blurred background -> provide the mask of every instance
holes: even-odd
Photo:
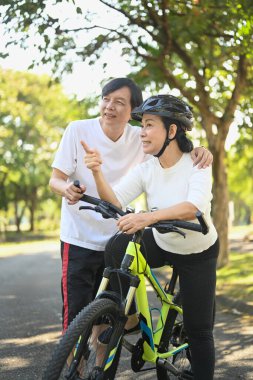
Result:
[[[49,191],[48,185],[53,157],[65,127],[72,120],[97,116],[102,85],[112,77],[129,76],[141,86],[145,98],[153,93],[170,93],[181,96],[192,105],[196,116],[196,127],[192,134],[195,146],[203,145],[211,151],[214,157],[213,170],[213,218],[220,235],[221,245],[219,267],[225,267],[231,261],[229,237],[240,235],[245,242],[253,240],[253,147],[253,117],[252,91],[253,83],[252,34],[253,12],[250,0],[242,0],[219,2],[212,0],[153,1],[99,0],[85,1],[33,0],[0,1],[1,23],[0,60],[0,238],[2,243],[41,238],[57,237],[60,217],[60,199]],[[139,209],[146,205],[142,197],[136,204]]]
[[[205,146],[213,153],[213,199],[212,216],[220,237],[221,246],[217,274],[217,308],[215,326],[217,369],[215,379],[252,379],[253,295],[253,56],[253,0],[16,0],[0,0],[0,313],[0,379],[8,380],[15,379],[35,380],[39,378],[61,334],[61,298],[60,294],[61,264],[59,249],[60,198],[51,192],[48,185],[54,155],[65,128],[73,120],[98,116],[102,85],[112,78],[128,76],[136,81],[143,91],[144,99],[155,93],[169,93],[180,96],[192,106],[196,120],[191,136],[195,146]],[[129,367],[129,358],[124,357],[125,366],[119,379],[135,378]],[[145,200],[142,195],[133,203],[137,210],[145,209]],[[168,266],[159,270],[159,275],[168,278]],[[145,379],[145,371],[143,377],[138,373],[136,377]]]

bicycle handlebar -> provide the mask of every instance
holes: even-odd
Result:
[[[197,210],[196,217],[199,222],[199,224],[191,222],[178,220],[167,220],[158,222],[151,225],[149,227],[157,229],[160,233],[166,233],[170,231],[178,232],[184,235],[186,235],[177,228],[180,228],[200,232],[207,235],[209,229],[207,224],[201,212]],[[80,200],[96,206],[97,207],[82,206],[78,209],[90,209],[95,211],[101,213],[104,218],[111,218],[118,219],[118,216],[123,216],[128,213],[117,207],[109,202],[100,199],[89,195],[83,194]],[[74,181],[74,186],[80,187],[79,181],[78,180]]]
[[[101,213],[101,214],[105,214],[108,213],[108,218],[112,218],[116,219],[117,218],[117,214],[121,216],[128,214],[121,209],[115,206],[109,202],[84,194],[80,200],[94,205],[99,207],[95,207],[94,210]],[[86,206],[82,207],[80,208],[82,209],[86,208],[84,207]],[[101,211],[99,209],[100,207]]]
[[[173,229],[173,227],[186,229],[203,233],[205,235],[208,231],[208,227],[201,212],[197,211],[195,215],[199,222],[199,224],[191,222],[178,220],[167,220],[158,222],[154,224],[150,225],[150,227],[153,227],[162,231],[162,230],[171,227],[169,226],[170,224]]]

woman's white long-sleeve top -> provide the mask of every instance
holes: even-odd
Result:
[[[213,245],[217,238],[217,233],[211,218],[212,182],[212,177],[211,168],[199,169],[193,166],[193,162],[189,153],[184,153],[179,161],[173,167],[167,168],[162,168],[157,158],[153,158],[138,165],[129,172],[114,188],[115,193],[122,206],[126,206],[142,193],[145,192],[147,197],[147,202],[149,210],[154,207],[162,209],[172,206],[185,201],[192,203],[199,210],[204,213],[204,216],[209,226],[209,231],[207,235],[192,231],[184,230],[186,236],[185,240],[181,235],[173,232],[171,233],[161,234],[154,229],[154,237],[158,245],[163,249],[169,252],[181,254],[188,254],[201,252]]]

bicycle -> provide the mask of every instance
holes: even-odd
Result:
[[[140,247],[143,230],[136,232],[127,247],[120,269],[105,268],[102,280],[95,299],[76,316],[61,339],[43,375],[42,380],[75,379],[98,380],[110,380],[115,378],[121,351],[123,345],[131,354],[131,366],[133,371],[156,370],[157,380],[188,379],[194,379],[191,370],[191,356],[182,318],[183,312],[180,300],[180,291],[175,291],[178,274],[173,267],[172,275],[168,284],[163,288],[152,270],[147,263],[144,256],[140,251]],[[185,232],[180,229],[199,231],[205,235],[208,231],[208,227],[201,213],[197,212],[198,223],[175,220],[164,221],[153,224],[149,228],[155,228],[162,233],[173,231],[185,236]],[[81,200],[95,206],[82,206],[78,209],[89,209],[100,213],[105,218],[112,218],[117,219],[127,213],[108,202],[83,194]],[[130,306],[135,298],[140,322],[141,336],[135,344],[131,343],[123,332]],[[145,279],[147,279],[161,304],[158,321],[154,323],[149,305]],[[112,276],[129,279],[129,290],[125,298],[118,292],[113,291],[108,288]],[[152,368],[143,368],[146,363],[151,363]]]

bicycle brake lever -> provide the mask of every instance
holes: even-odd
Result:
[[[81,206],[80,205],[79,210],[87,209],[91,210],[96,211],[94,207],[88,206]]]
[[[168,229],[160,227],[161,228],[156,228],[158,232],[162,234],[167,233],[174,232],[179,234],[185,238],[186,237],[186,233],[185,233],[176,227],[174,227],[170,228],[169,232]]]
[[[90,206],[81,206],[80,205],[79,210],[85,210],[83,209],[89,210],[96,211],[94,212],[99,212],[105,220],[106,219],[112,218],[116,219],[116,215],[115,213],[115,218],[113,215],[109,215],[105,212],[103,212],[99,206],[92,207]]]
[[[116,213],[112,213],[111,211],[109,214],[105,208],[105,212],[101,206],[95,206],[93,210],[100,213],[104,219],[108,219],[112,218],[114,219],[118,219]]]
[[[172,230],[174,231],[172,232],[175,232],[179,234],[185,238],[186,237],[186,233],[185,233],[182,231],[176,228]]]

